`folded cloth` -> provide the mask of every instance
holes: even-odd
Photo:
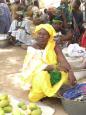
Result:
[[[68,55],[71,57],[78,57],[86,55],[86,53],[85,48],[78,46],[80,45],[76,43],[74,44],[70,44],[68,47]]]
[[[67,99],[71,99],[72,100],[84,95],[86,95],[86,83],[81,83],[83,84],[78,84],[76,85],[72,88],[66,91],[63,95],[63,97]]]

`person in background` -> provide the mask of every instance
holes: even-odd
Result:
[[[55,16],[56,12],[57,9],[54,7],[50,7],[49,9],[48,7],[48,12],[49,20],[49,24],[52,24],[52,21]]]
[[[0,0],[0,34],[6,34],[9,30],[11,23],[11,16],[9,8],[5,2],[3,1],[5,0]]]
[[[49,18],[48,11],[47,9],[44,9],[44,13],[41,15],[41,19],[45,22],[43,23],[48,23],[49,22]]]
[[[62,20],[62,27],[65,28],[66,28],[67,23],[65,14],[64,14],[63,10],[60,9],[62,8],[57,8],[53,7],[52,9],[52,7],[48,9],[49,21],[50,24],[52,24],[52,23],[55,18],[58,18]]]
[[[31,37],[30,32],[30,25],[29,21],[24,19],[23,15],[24,15],[22,11],[18,11],[16,12],[17,16],[14,20],[13,20],[8,33],[9,35],[10,36],[15,39],[13,39],[14,41],[14,45],[16,43],[17,46],[18,44],[21,45],[23,43],[27,44],[28,39],[32,38]]]
[[[56,32],[62,32],[60,33],[65,34],[66,33],[63,27],[63,18],[62,20],[61,16],[57,15],[59,16],[54,17],[52,21],[52,25],[54,28]]]
[[[78,42],[79,42],[81,34],[82,34],[84,29],[82,25],[83,23],[83,14],[80,9],[81,2],[79,1],[81,0],[73,0],[72,3],[72,27],[74,31],[74,34],[73,43]]]
[[[36,102],[45,97],[51,97],[56,93],[57,93],[63,84],[68,80],[71,85],[74,85],[76,82],[76,80],[72,70],[69,64],[62,53],[61,49],[59,47],[55,41],[54,42],[54,37],[56,34],[56,33],[53,27],[49,24],[41,24],[37,26],[35,32],[37,36],[36,41],[36,42],[33,46],[29,46],[27,52],[27,54],[25,58],[23,67],[22,72],[20,76],[20,82],[23,89],[24,90],[30,90],[29,92],[29,96],[28,96],[30,101],[35,102]],[[50,75],[48,71],[54,70],[55,69],[61,72],[61,81],[60,81],[52,86],[51,83],[50,79]]]
[[[65,18],[65,22],[64,25],[66,28],[69,27],[69,26],[72,22],[71,9],[69,5],[69,1],[67,0],[61,0],[60,6],[56,9],[62,10],[60,11],[64,14]]]
[[[10,8],[11,10],[12,19],[13,21],[16,17],[16,11],[20,10],[21,6],[19,0],[14,0],[16,1],[12,1],[11,4]]]
[[[39,4],[38,6],[38,1],[35,0],[33,4],[32,10],[33,14],[33,19],[34,19],[40,15]]]
[[[73,35],[73,33],[70,29],[66,31],[65,27],[64,29],[63,26],[63,19],[62,21],[61,17],[57,16],[59,17],[55,16],[57,17],[53,19],[52,24],[53,28],[56,30],[57,34],[57,36],[55,38],[57,41],[60,46],[61,44],[61,47],[67,47],[71,42]]]

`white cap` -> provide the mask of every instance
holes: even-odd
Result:
[[[16,11],[16,14],[23,15],[23,11]]]
[[[10,0],[10,3],[14,3],[20,0]]]

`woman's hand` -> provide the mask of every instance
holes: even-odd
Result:
[[[77,82],[75,77],[73,71],[66,66],[58,66],[58,70],[61,71],[67,72],[68,74],[68,78],[69,82],[71,85],[75,85]]]
[[[49,71],[51,71],[57,68],[56,67],[55,65],[48,65],[44,70]]]
[[[49,65],[44,69],[47,71],[51,71],[57,69],[55,70],[61,71],[68,72],[68,69],[66,67],[62,66],[53,65]]]
[[[75,85],[77,82],[73,72],[70,68],[70,71],[67,67],[63,66],[52,65],[48,65],[45,69],[47,71],[51,71],[55,69],[57,69],[59,71],[63,71],[67,73],[68,73],[68,78],[69,82],[71,85]]]
[[[68,75],[68,79],[71,85],[75,85],[77,83],[76,79],[72,70],[69,70]]]

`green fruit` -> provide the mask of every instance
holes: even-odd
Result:
[[[0,95],[0,100],[8,100],[8,95],[7,94],[4,94]]]
[[[23,105],[24,107],[25,103],[26,102],[22,101],[18,103],[18,107],[21,108],[22,108]]]
[[[5,113],[11,113],[12,111],[12,106],[6,106],[8,107],[4,107],[3,109]]]
[[[1,100],[0,103],[0,107],[5,107],[9,105],[9,101],[7,100]]]
[[[36,104],[34,103],[30,103],[29,105],[29,109],[32,111],[38,108]]]
[[[27,108],[26,104],[25,106],[24,104],[21,108],[22,110],[26,110]]]
[[[5,115],[4,111],[1,107],[0,110],[0,115]]]
[[[37,110],[33,110],[31,114],[32,115],[42,115],[42,113],[41,109],[35,109]]]

